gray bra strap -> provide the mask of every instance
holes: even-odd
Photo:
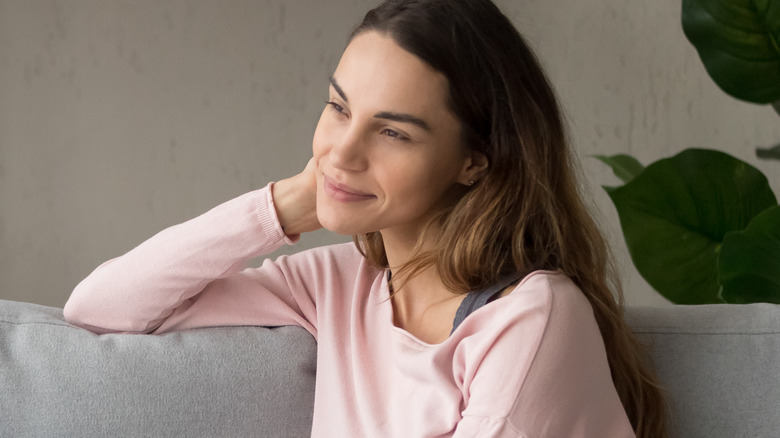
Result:
[[[485,289],[468,293],[460,305],[456,313],[453,323],[451,333],[455,331],[458,326],[472,313],[492,300],[508,286],[521,278],[520,274],[516,274],[505,278],[493,285]]]

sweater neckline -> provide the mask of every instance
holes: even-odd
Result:
[[[406,330],[394,324],[394,311],[390,294],[390,288],[389,281],[391,273],[387,268],[382,272],[382,283],[381,287],[383,298],[383,305],[387,306],[386,321],[392,331],[398,335],[398,338],[408,346],[422,351],[443,346],[451,342],[456,337],[452,335],[456,332],[457,328],[455,326],[446,339],[439,343],[429,343],[422,340]],[[507,296],[514,294],[527,280],[535,274],[545,272],[554,273],[550,271],[534,271],[522,277],[518,283],[514,288]]]
[[[395,337],[408,346],[417,350],[423,351],[438,347],[448,342],[453,336],[448,336],[445,340],[438,344],[434,344],[423,341],[406,330],[394,324],[394,311],[392,303],[390,286],[389,281],[391,273],[387,268],[382,274],[382,283],[381,287],[382,293],[382,301],[380,305],[386,306],[387,311],[385,315],[386,323],[392,332],[396,335]]]

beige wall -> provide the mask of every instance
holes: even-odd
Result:
[[[228,1],[76,0],[64,1],[0,0],[0,298],[62,306],[76,283],[102,261],[122,253],[164,227],[185,220],[227,199],[298,171],[307,161],[313,129],[326,97],[327,78],[337,62],[348,31],[374,1],[360,0],[308,1]],[[780,120],[770,109],[736,102],[719,91],[710,81],[679,28],[679,3],[671,1],[651,2],[552,0],[498,1],[525,33],[545,63],[566,108],[574,144],[580,154],[629,152],[648,162],[696,145],[722,149],[754,163],[752,146],[780,141]],[[620,257],[630,304],[660,304],[664,303],[636,274],[626,254],[614,208],[598,186],[617,182],[603,165],[585,157],[583,170],[596,206]],[[774,190],[780,192],[780,163],[757,163],[771,178]],[[301,248],[344,239],[321,233],[304,238]]]

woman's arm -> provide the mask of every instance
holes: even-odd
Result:
[[[250,275],[239,276],[231,282],[224,281],[245,268],[248,260],[270,253],[286,243],[291,243],[302,232],[318,228],[313,202],[313,167],[310,163],[301,174],[231,200],[194,219],[164,230],[124,255],[101,265],[75,288],[64,309],[65,318],[70,322],[98,332],[120,331],[146,333],[156,329],[178,308],[191,306],[198,294],[210,285],[225,304],[231,301],[251,299],[263,294],[262,282]],[[269,266],[265,270],[270,278],[265,283],[282,285],[275,276],[283,275]],[[291,229],[286,236],[279,221],[280,216],[286,217]],[[282,290],[266,291],[282,295]]]

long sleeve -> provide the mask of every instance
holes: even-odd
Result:
[[[207,325],[251,323],[269,325],[298,324],[315,333],[313,306],[304,291],[291,291],[280,267],[267,261],[261,269],[242,271],[248,260],[274,251],[285,243],[291,243],[282,231],[277,219],[269,186],[244,195],[223,204],[194,219],[164,230],[124,255],[101,265],[75,288],[64,309],[65,318],[70,322],[97,332],[131,332],[144,333]],[[196,306],[201,309],[196,316],[190,309]]]

